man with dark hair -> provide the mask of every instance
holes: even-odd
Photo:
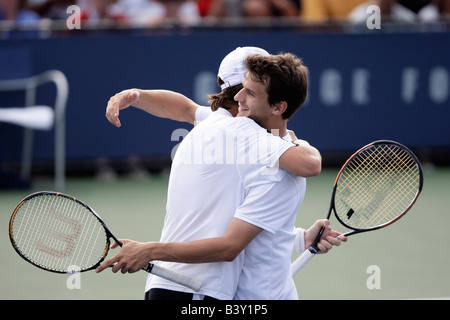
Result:
[[[242,88],[235,97],[239,104],[237,118],[223,108],[219,108],[196,126],[182,141],[173,160],[168,193],[167,212],[160,242],[139,243],[124,239],[121,251],[103,264],[98,271],[114,264],[113,271],[135,272],[150,261],[159,260],[162,266],[204,280],[200,294],[193,294],[190,290],[149,274],[146,289],[148,299],[161,299],[165,297],[179,299],[187,295],[189,299],[197,298],[236,299],[297,299],[297,294],[290,267],[290,259],[294,246],[303,249],[309,246],[322,226],[327,227],[320,245],[325,253],[334,245],[339,245],[340,241],[334,238],[340,234],[332,230],[327,220],[319,220],[309,230],[295,229],[296,214],[304,196],[306,184],[305,178],[319,174],[321,167],[320,153],[305,141],[297,140],[295,144],[266,132],[270,130],[290,140],[285,112],[291,115],[300,107],[306,97],[307,81],[307,70],[297,58],[290,54],[273,56],[258,54],[250,57],[247,51],[248,60],[241,62],[244,70],[248,68]],[[299,177],[278,168],[277,163],[294,149],[303,152]],[[232,59],[228,56],[224,60],[226,70],[231,70],[224,79],[224,85],[233,86],[234,65],[225,63]],[[117,125],[118,107],[108,107],[107,114],[111,122]],[[279,97],[279,90],[286,91],[288,102]],[[296,156],[295,151],[282,162],[287,162]],[[285,84],[281,89],[275,81]]]

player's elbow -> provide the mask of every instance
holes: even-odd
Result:
[[[230,245],[227,249],[223,251],[221,260],[227,262],[233,262],[243,249],[240,245]]]
[[[300,163],[297,167],[294,173],[295,175],[300,176],[307,178],[317,176],[321,173],[322,166],[322,162],[320,158],[315,157],[313,158],[308,159],[307,163]]]
[[[322,167],[322,160],[321,156],[319,152],[316,148],[308,146],[304,146],[300,147],[295,147],[288,150],[280,157],[279,162],[280,167],[285,170],[296,176],[299,176],[307,178],[316,176],[320,174]]]
[[[322,163],[321,158],[316,158],[312,161],[310,171],[310,177],[318,176],[321,172],[322,167]]]
[[[236,250],[228,250],[225,255],[224,253],[223,260],[223,261],[227,262],[231,262],[235,260],[238,255],[239,255],[240,251]]]

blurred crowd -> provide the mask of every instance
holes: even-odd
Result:
[[[81,21],[102,21],[109,20],[127,25],[144,27],[154,25],[170,19],[175,19],[183,24],[194,25],[206,19],[237,17],[259,18],[266,17],[284,17],[297,18],[302,21],[317,23],[332,21],[346,21],[355,22],[367,20],[367,7],[374,4],[379,6],[382,19],[404,22],[432,22],[444,18],[448,19],[450,12],[450,0],[0,0],[0,21],[13,21],[20,24],[38,21],[43,19],[58,20],[66,20],[69,15],[66,9],[71,5],[77,5],[80,10]]]

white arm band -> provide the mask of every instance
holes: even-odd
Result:
[[[304,251],[305,249],[305,245],[304,234],[305,230],[301,228],[295,228],[296,235],[295,237],[294,244],[294,248],[295,252],[299,253]]]

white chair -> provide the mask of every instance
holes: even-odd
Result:
[[[32,158],[33,138],[33,130],[48,130],[54,127],[54,138],[55,150],[54,159],[55,175],[54,180],[56,191],[62,191],[65,187],[65,112],[69,90],[67,78],[60,70],[50,70],[37,75],[25,78],[6,80],[0,80],[0,92],[15,91],[25,91],[25,101],[24,108],[0,108],[0,121],[12,123],[25,127],[22,160],[22,177],[26,179],[30,178]],[[37,88],[43,84],[50,82],[54,83],[56,87],[56,95],[54,107],[36,105],[36,96]]]

